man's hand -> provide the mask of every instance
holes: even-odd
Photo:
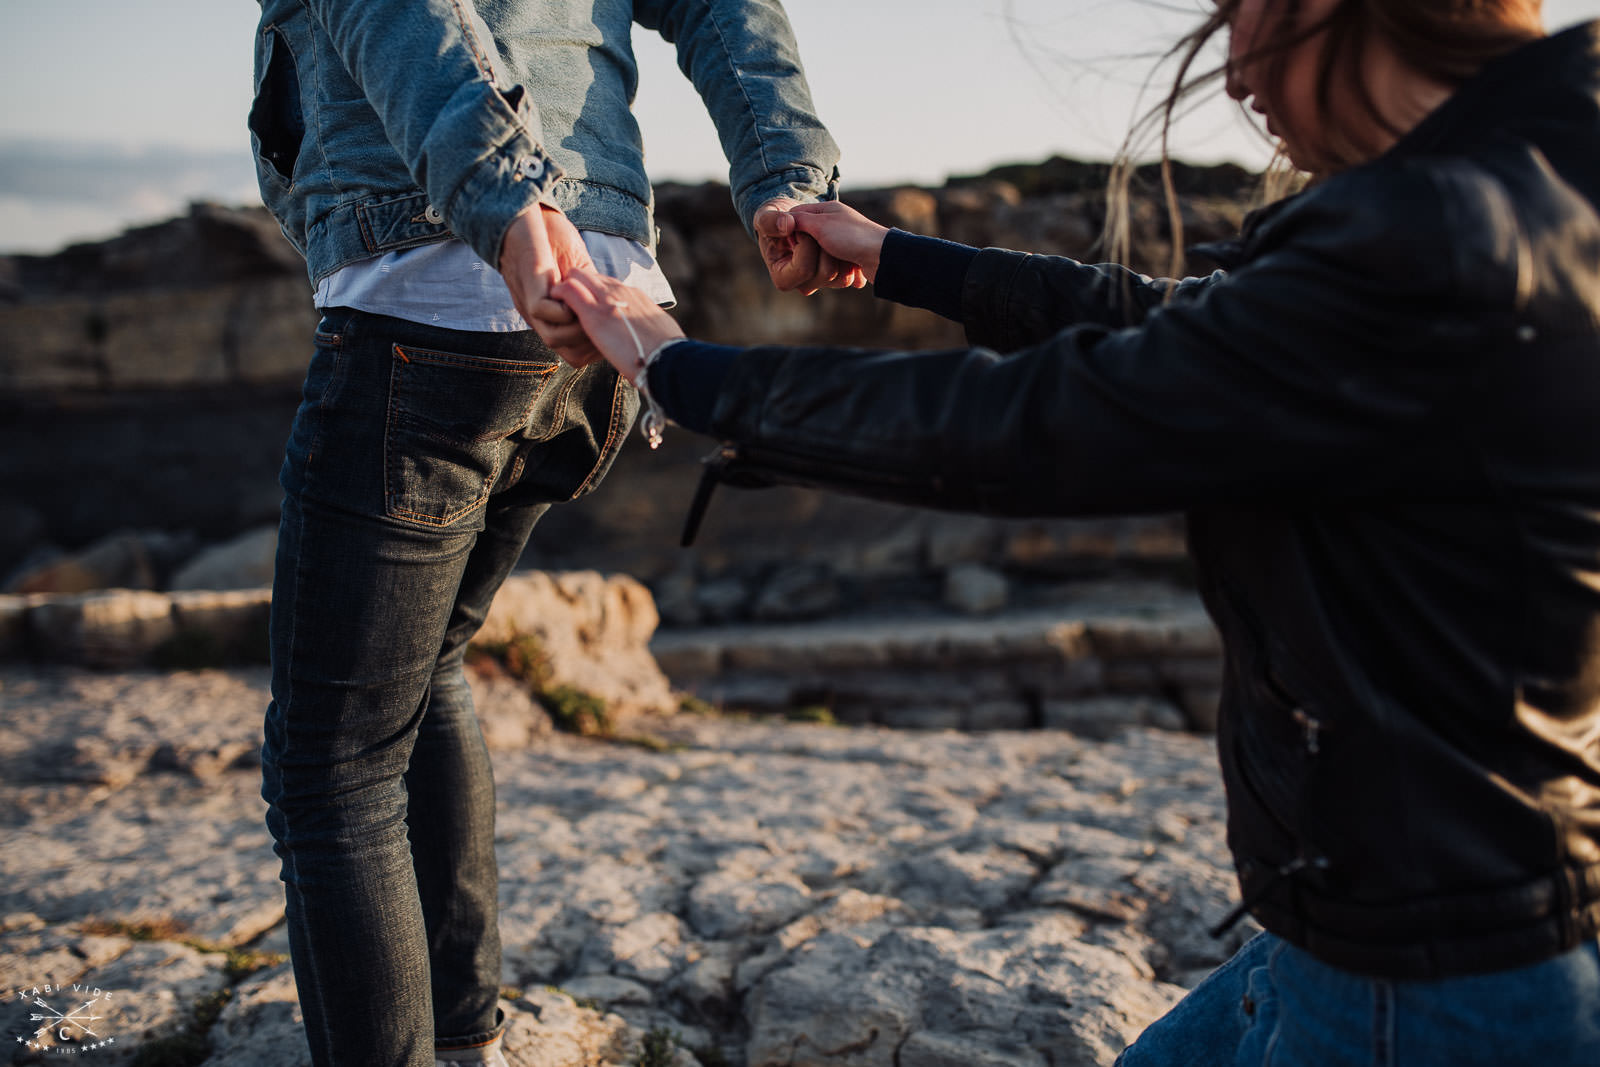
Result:
[[[578,368],[601,358],[571,311],[549,297],[549,289],[574,269],[593,269],[590,257],[578,231],[560,211],[546,204],[526,209],[512,220],[502,243],[499,271],[508,286],[516,309],[563,361]]]
[[[862,288],[868,279],[856,264],[830,254],[819,246],[816,240],[798,228],[789,213],[799,202],[781,196],[763,204],[755,213],[753,224],[759,248],[775,287],[782,291],[799,290],[809,296],[822,288]]]
[[[799,233],[809,236],[817,242],[823,253],[853,264],[866,282],[874,280],[879,266],[883,244],[889,230],[840,201],[795,205],[784,220]]]

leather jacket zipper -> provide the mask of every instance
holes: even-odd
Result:
[[[1301,856],[1278,868],[1273,876],[1259,885],[1236,905],[1215,925],[1207,932],[1213,939],[1222,937],[1283,881],[1293,877],[1309,867],[1326,869],[1329,861],[1320,857],[1311,859]]]
[[[747,445],[725,442],[703,459],[704,469],[685,520],[679,545],[689,547],[696,536],[716,486],[722,482],[748,488],[788,484],[882,496],[885,490],[903,492],[889,497],[907,502],[930,504],[941,485],[938,477],[918,478],[853,467],[819,457],[800,456],[794,453],[752,449]]]
[[[1311,756],[1315,756],[1320,752],[1319,737],[1322,725],[1320,720],[1312,716],[1302,707],[1296,706],[1292,713],[1292,717],[1301,727],[1304,735],[1307,754]]]

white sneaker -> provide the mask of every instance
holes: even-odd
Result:
[[[456,1050],[436,1050],[435,1067],[461,1067],[466,1064],[475,1067],[511,1067],[504,1056],[500,1040],[498,1039],[486,1045]]]

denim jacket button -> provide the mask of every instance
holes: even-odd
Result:
[[[517,170],[520,176],[529,180],[537,180],[545,173],[545,162],[537,156],[530,156],[519,160],[517,164]]]
[[[435,225],[440,225],[444,223],[444,218],[441,212],[433,205],[429,204],[426,209],[423,216],[426,222]]]

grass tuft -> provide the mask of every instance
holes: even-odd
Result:
[[[603,1006],[599,1001],[589,997],[580,997],[573,994],[558,985],[548,985],[544,987],[546,991],[558,994],[572,1000],[577,1007],[587,1010],[598,1012],[603,1012]]]
[[[583,736],[596,737],[610,737],[614,729],[605,700],[570,685],[558,685],[535,694],[558,729]]]
[[[516,634],[507,640],[472,644],[471,650],[474,655],[490,658],[499,664],[513,677],[527,685],[532,692],[539,693],[549,687],[552,681],[553,669],[549,654],[538,636],[531,634]]]
[[[678,711],[685,713],[706,716],[718,715],[719,710],[714,704],[691,693],[684,692],[679,695]]]
[[[194,1004],[189,1022],[176,1033],[147,1042],[139,1048],[129,1067],[199,1067],[211,1054],[209,1031],[233,996],[232,989],[223,989],[199,999]]]
[[[656,1027],[647,1032],[642,1041],[640,1057],[635,1061],[635,1067],[672,1067],[679,1043],[679,1036],[676,1031],[661,1027]]]
[[[529,634],[518,634],[505,641],[475,643],[471,649],[471,656],[491,660],[524,685],[550,716],[553,724],[559,730],[588,737],[609,738],[613,736],[614,725],[606,702],[596,695],[566,684],[554,684],[550,657],[539,637]]]
[[[97,936],[121,936],[137,942],[168,941],[182,941],[189,928],[183,922],[170,918],[136,921],[120,919],[108,919],[90,918],[78,924],[79,933]]]
[[[837,724],[836,717],[830,708],[824,705],[808,705],[790,709],[785,713],[785,717],[788,721],[832,726]]]
[[[698,1047],[691,1050],[700,1063],[702,1067],[729,1067],[729,1060],[722,1047],[715,1045]]]
[[[236,984],[246,978],[261,971],[282,963],[288,959],[286,954],[242,948],[225,948],[226,960],[224,967],[224,975],[230,984]]]

